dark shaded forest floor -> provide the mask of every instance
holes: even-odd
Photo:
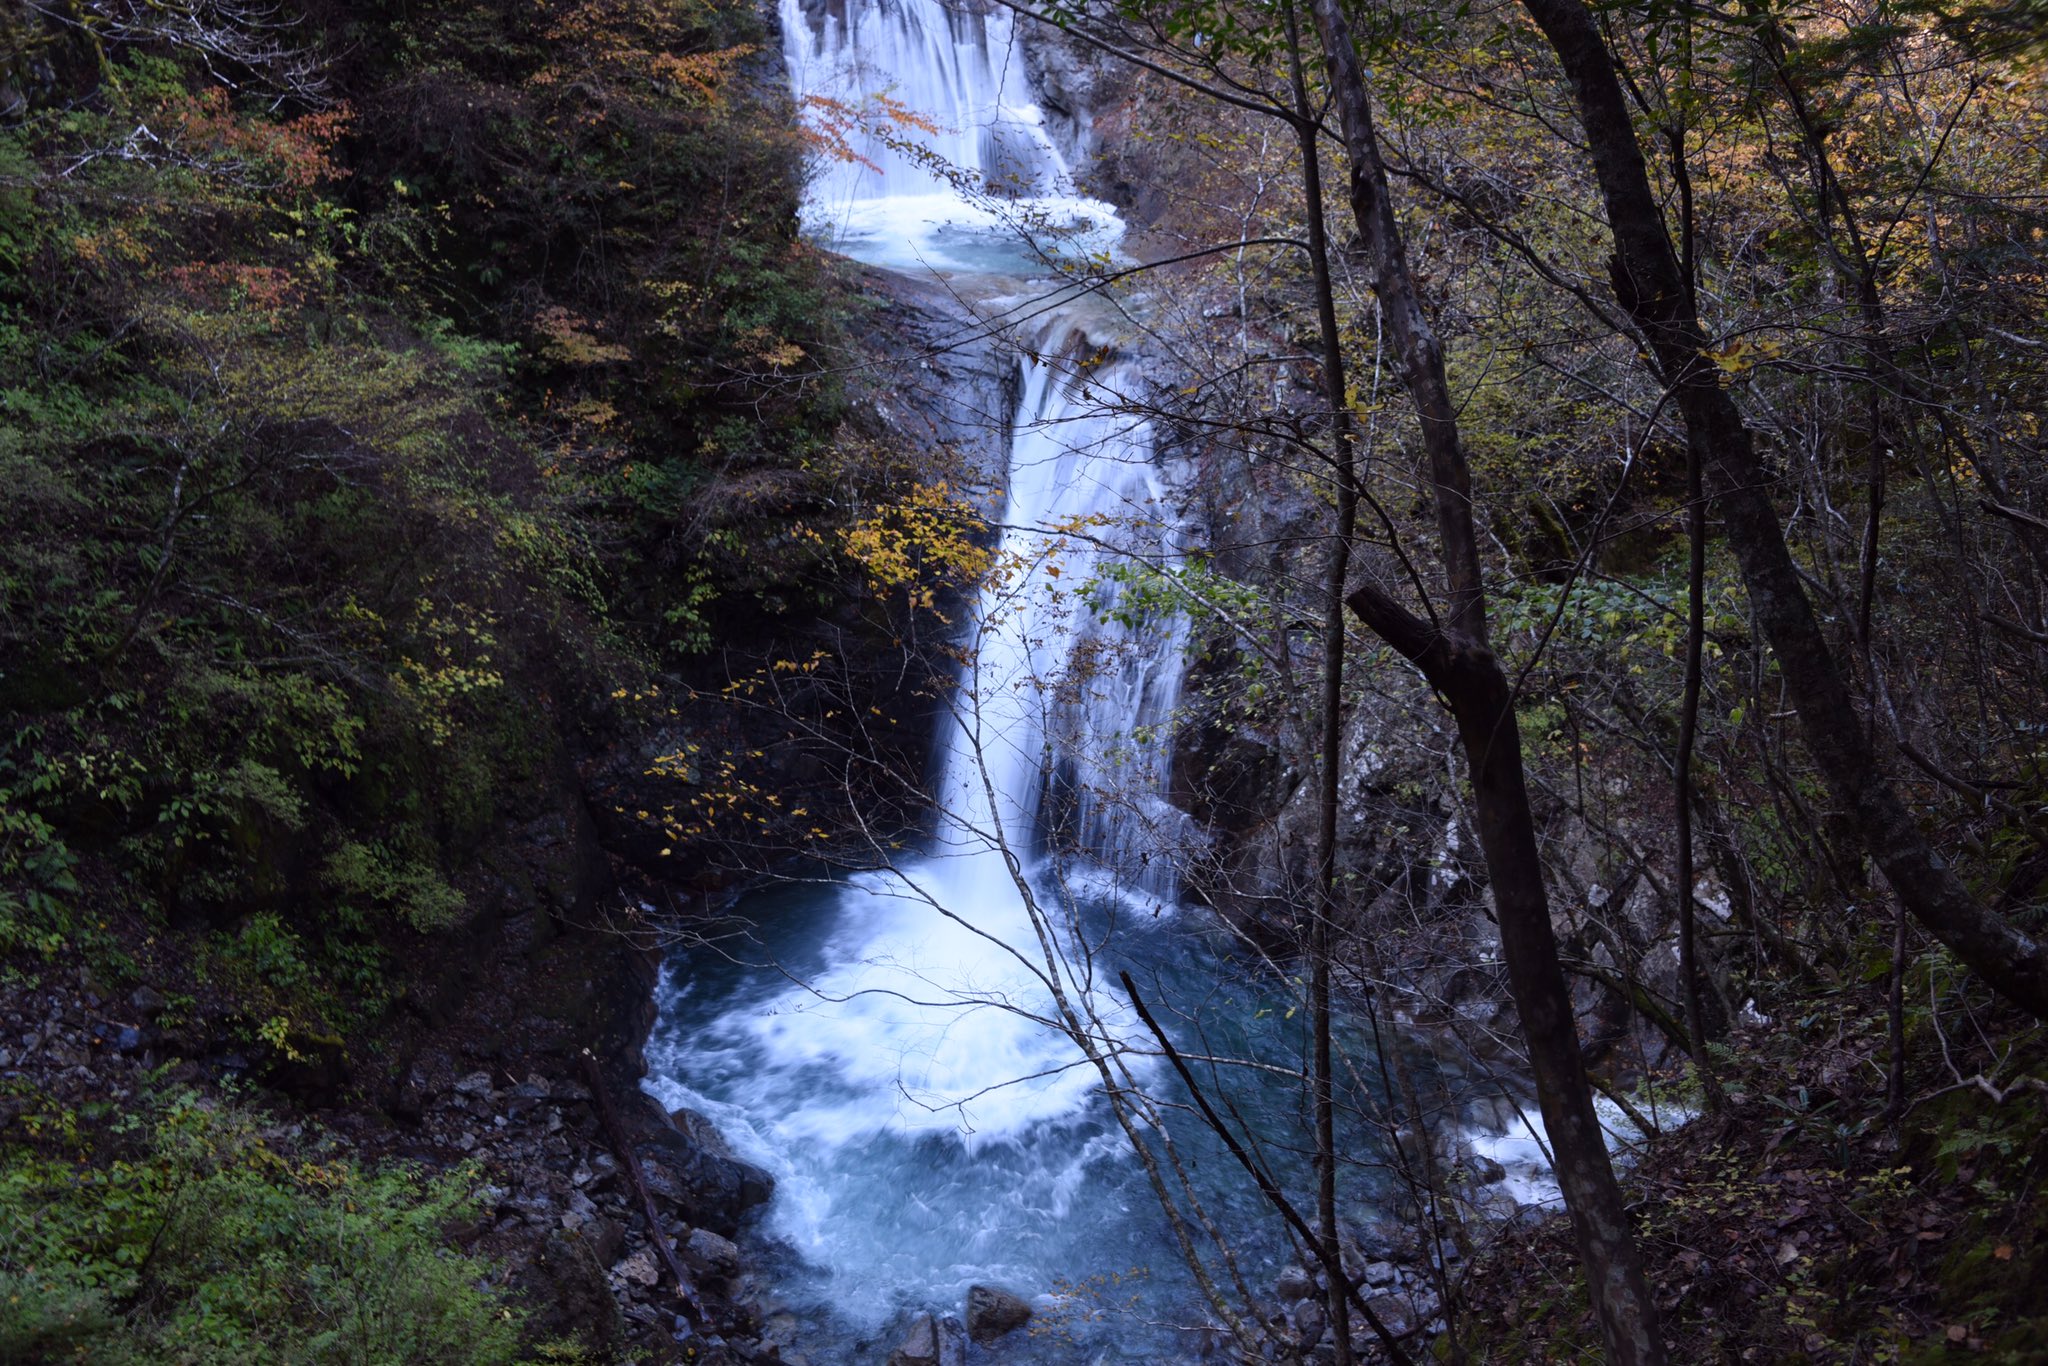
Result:
[[[1720,1064],[1727,1105],[1647,1141],[1625,1181],[1674,1362],[1906,1363],[1966,1356],[2007,1363],[2048,1362],[2048,1206],[2039,1190],[2048,1143],[2048,1088],[2037,1078],[2044,1058],[2041,1032],[1954,999],[1908,1011],[1909,1086],[1902,1118],[1886,1122],[1887,1020],[1869,991],[1847,991],[1778,1002],[1777,1019],[1731,1034]],[[1598,1338],[1578,1275],[1568,1223],[1561,1215],[1537,1225],[1506,1228],[1465,1279],[1463,1334],[1475,1362],[1598,1360]]]

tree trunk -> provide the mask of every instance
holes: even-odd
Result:
[[[1706,353],[1707,342],[1681,276],[1623,97],[1616,62],[1582,0],[1523,0],[1550,43],[1574,89],[1616,249],[1609,266],[1615,295],[1646,342],[1654,363],[1675,397],[1693,453],[1702,463],[1751,600],[1821,774],[1900,900],[1921,923],[1998,991],[2039,1018],[2048,1018],[2048,948],[1978,902],[1925,836],[1883,773],[1862,732],[1856,710],[1792,560],[1750,432]]]
[[[1297,15],[1291,2],[1286,10],[1291,86],[1296,115],[1295,130],[1302,159],[1309,254],[1317,303],[1325,386],[1335,440],[1331,472],[1335,498],[1335,523],[1327,556],[1324,606],[1315,901],[1310,942],[1310,1006],[1319,1257],[1338,1270],[1330,1275],[1325,1296],[1336,1366],[1352,1366],[1354,1354],[1343,1282],[1337,1210],[1335,1107],[1331,1009],[1332,931],[1340,903],[1336,877],[1343,690],[1346,638],[1344,595],[1356,525],[1357,496],[1354,434],[1330,269],[1318,141],[1307,92]]]
[[[1710,1061],[1697,958],[1693,814],[1694,788],[1692,773],[1703,679],[1705,551],[1707,532],[1701,467],[1689,451],[1687,491],[1688,565],[1688,628],[1679,732],[1674,760],[1676,865],[1675,869],[1679,970],[1689,1047],[1708,1109],[1717,1113],[1724,1108],[1724,1099]]]
[[[1557,949],[1523,768],[1512,688],[1489,644],[1470,482],[1438,340],[1418,300],[1388,195],[1367,93],[1341,0],[1312,0],[1350,168],[1350,203],[1374,273],[1374,285],[1421,421],[1450,596],[1442,621],[1423,621],[1374,585],[1354,591],[1348,602],[1366,624],[1423,671],[1450,704],[1470,766],[1478,831],[1492,889],[1502,948],[1556,1167],[1610,1361],[1618,1366],[1645,1366],[1665,1360],[1655,1307],[1646,1290],[1635,1244],[1593,1105]]]

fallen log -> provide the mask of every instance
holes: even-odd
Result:
[[[612,1107],[597,1059],[587,1048],[581,1055],[581,1062],[594,1107],[609,1143],[620,1162],[647,1224],[649,1237],[661,1261],[676,1284],[678,1298],[685,1315],[694,1327],[701,1330],[705,1327],[705,1315],[692,1282],[677,1256],[673,1245],[663,1233],[657,1209],[636,1152]]]

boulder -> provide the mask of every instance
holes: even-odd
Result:
[[[794,1314],[786,1310],[778,1310],[766,1316],[761,1333],[762,1341],[766,1344],[780,1349],[786,1356],[796,1342],[799,1330],[798,1320]]]
[[[755,1166],[698,1148],[670,1130],[671,1142],[652,1142],[640,1148],[642,1171],[650,1193],[658,1203],[668,1206],[691,1225],[705,1227],[724,1237],[736,1232],[745,1213],[771,1198],[774,1187],[773,1178]]]
[[[660,1272],[656,1264],[654,1255],[650,1250],[642,1249],[625,1258],[613,1268],[614,1273],[623,1281],[645,1287],[652,1287],[659,1282]]]
[[[699,1112],[688,1108],[679,1108],[669,1113],[670,1123],[695,1146],[724,1158],[731,1158],[733,1154],[728,1144],[713,1122]]]
[[[935,1320],[930,1313],[920,1313],[913,1320],[910,1328],[903,1341],[888,1357],[888,1366],[939,1366],[939,1336]]]
[[[729,1240],[702,1227],[691,1231],[682,1249],[683,1260],[695,1272],[723,1277],[731,1276],[738,1270],[740,1259],[739,1248]]]
[[[1033,1309],[1023,1298],[1004,1288],[978,1284],[970,1287],[966,1300],[966,1326],[969,1336],[977,1343],[985,1345],[1022,1326],[1032,1317]]]
[[[1291,1313],[1292,1325],[1304,1346],[1312,1346],[1321,1340],[1327,1327],[1327,1314],[1323,1304],[1312,1298],[1303,1298],[1295,1303]]]
[[[938,1317],[937,1330],[939,1346],[939,1366],[966,1366],[969,1347],[968,1337],[959,1319],[955,1316],[949,1314]]]
[[[44,1051],[44,1056],[59,1066],[67,1069],[88,1066],[92,1058],[85,1048],[67,1039],[56,1039],[47,1044]]]
[[[958,1319],[951,1315],[937,1316],[926,1311],[915,1316],[903,1341],[887,1360],[887,1366],[965,1366],[968,1348],[967,1337]]]
[[[572,1188],[566,1202],[567,1208],[561,1219],[562,1226],[566,1228],[576,1228],[595,1220],[598,1216],[597,1206],[584,1192]]]
[[[581,1230],[600,1266],[608,1266],[614,1264],[623,1256],[626,1244],[626,1232],[624,1226],[616,1220],[600,1216]]]
[[[1365,1303],[1395,1337],[1407,1335],[1416,1325],[1417,1319],[1413,1303],[1408,1296],[1398,1293],[1386,1293],[1369,1297]]]
[[[1277,1297],[1284,1302],[1292,1302],[1314,1296],[1317,1289],[1316,1280],[1307,1269],[1297,1264],[1290,1264],[1281,1271],[1275,1283]]]

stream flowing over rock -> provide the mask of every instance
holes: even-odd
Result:
[[[1025,40],[1005,8],[948,8],[932,0],[783,1],[782,34],[793,88],[858,108],[878,96],[936,117],[930,158],[879,137],[821,175],[804,206],[805,230],[865,265],[861,286],[882,303],[862,325],[870,348],[896,359],[896,378],[858,380],[855,399],[932,457],[951,458],[991,515],[993,569],[957,615],[961,664],[936,707],[929,825],[906,839],[877,829],[853,873],[761,890],[731,907],[736,938],[666,964],[646,1086],[666,1108],[717,1127],[733,1156],[699,1141],[696,1164],[667,1174],[676,1206],[705,1188],[741,1207],[774,1186],[755,1228],[760,1254],[821,1353],[890,1341],[902,1366],[952,1360],[970,1335],[1021,1361],[1186,1359],[1192,1339],[1170,1325],[1207,1317],[1102,1085],[1160,1082],[1158,1050],[1112,982],[1124,970],[1163,1000],[1209,1001],[1216,1048],[1282,1058],[1299,1048],[1288,984],[1247,975],[1213,918],[1182,903],[1187,883],[1240,927],[1294,904],[1305,793],[1281,739],[1185,726],[1182,685],[1192,680],[1187,618],[1151,597],[1204,538],[1235,554],[1224,489],[1199,478],[1200,445],[1165,420],[1173,389],[1145,340],[1143,291],[1091,292],[1048,270],[1043,253],[1116,256],[1122,225],[1114,208],[1077,190],[1075,159],[1099,141],[1085,102],[1115,83],[1059,40]],[[1268,1280],[1285,1254],[1267,1210],[1197,1123],[1173,1114],[1174,1141],[1203,1154],[1201,1196]],[[1404,794],[1430,746],[1414,761],[1381,756],[1365,719],[1354,722],[1359,794]],[[1299,1103],[1285,1070],[1250,1074],[1241,1102],[1283,1120]],[[1456,823],[1426,798],[1413,815],[1454,842]],[[735,1229],[700,1209],[690,1221],[727,1237]],[[1035,80],[1057,83],[1057,103],[1041,104]],[[965,1303],[966,1324],[928,1309]],[[1035,1312],[1053,1327],[1016,1335]],[[1419,855],[1411,881],[1435,876]]]

